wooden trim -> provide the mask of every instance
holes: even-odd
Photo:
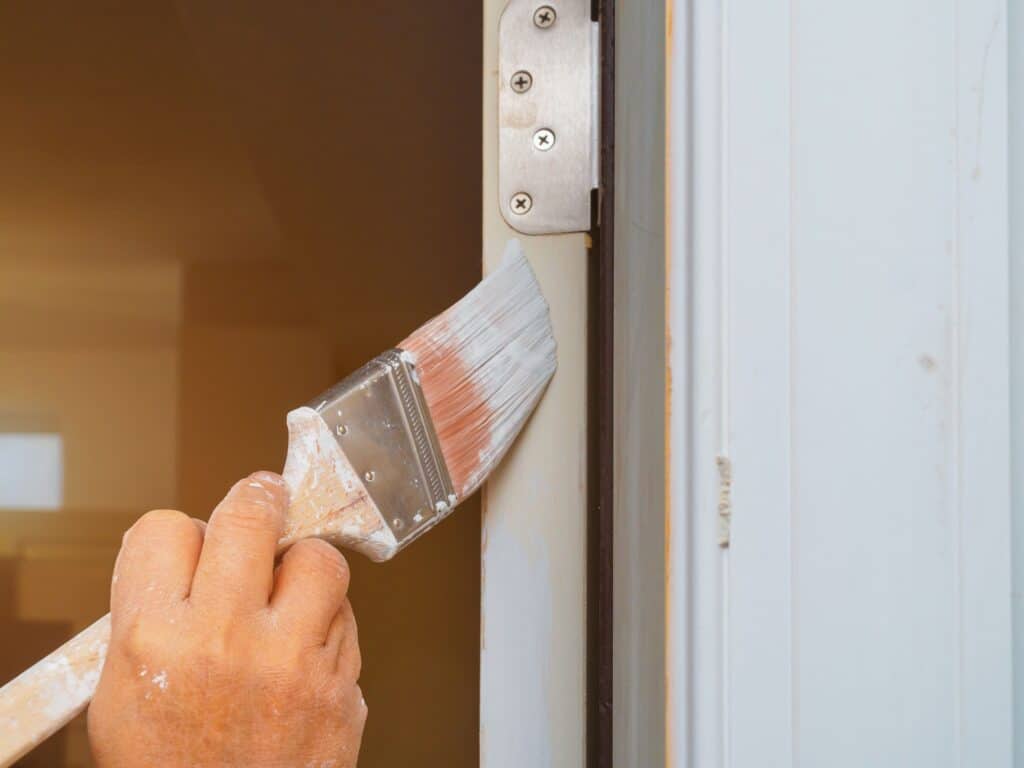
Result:
[[[501,219],[497,194],[497,23],[507,0],[485,0],[483,24],[483,259],[485,272],[497,265],[508,238],[518,237],[533,265],[550,306],[558,350],[558,370],[535,414],[483,491],[480,723],[480,758],[483,768],[530,767],[584,768],[586,759],[586,701],[587,401],[588,342],[587,289],[588,252],[583,234],[534,237],[517,236]]]
[[[666,161],[666,361],[667,516],[666,523],[666,764],[682,768],[724,765],[722,610],[724,552],[719,548],[717,520],[718,480],[715,458],[722,450],[722,369],[721,266],[718,260],[722,195],[719,172],[721,125],[721,11],[718,0],[693,3],[673,0],[666,7]]]
[[[615,55],[615,80],[623,86],[614,94],[615,135],[605,136],[607,155],[614,155],[614,188],[608,190],[615,216],[614,242],[613,317],[614,350],[612,431],[614,443],[612,467],[614,569],[611,574],[614,604],[612,651],[614,706],[612,713],[612,766],[665,766],[666,733],[665,722],[666,671],[665,662],[665,483],[667,459],[665,448],[665,269],[665,6],[661,0],[634,0],[616,3],[615,17],[608,25],[614,29],[614,50],[606,49],[606,56]]]

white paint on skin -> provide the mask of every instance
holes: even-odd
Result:
[[[168,678],[166,670],[161,670],[161,671],[153,675],[151,679],[152,683],[162,691],[166,690],[168,686]]]

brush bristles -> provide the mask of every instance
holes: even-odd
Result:
[[[552,332],[548,307],[534,274],[517,241],[511,241],[507,247],[502,265],[456,304],[412,334],[399,347],[413,355],[424,394],[459,502],[479,487],[506,452],[534,408],[556,368],[556,345]]]

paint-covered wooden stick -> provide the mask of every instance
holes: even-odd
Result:
[[[316,537],[384,562],[439,522],[478,488],[505,454],[539,400],[556,367],[556,351],[547,306],[528,262],[515,241],[511,242],[502,266],[452,307],[311,403],[288,414],[289,442],[283,477],[291,495],[280,550],[302,538]],[[111,621],[108,615],[0,689],[0,768],[5,768],[63,726],[88,705],[98,684],[111,635]]]
[[[110,637],[110,618],[108,614],[0,689],[0,765],[8,766],[38,745],[81,712],[91,700],[101,673]]]

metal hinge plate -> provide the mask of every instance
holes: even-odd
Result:
[[[499,202],[505,222],[521,233],[536,235],[590,230],[591,223],[591,193],[598,185],[599,143],[599,24],[591,19],[591,0],[510,0],[499,22]]]

